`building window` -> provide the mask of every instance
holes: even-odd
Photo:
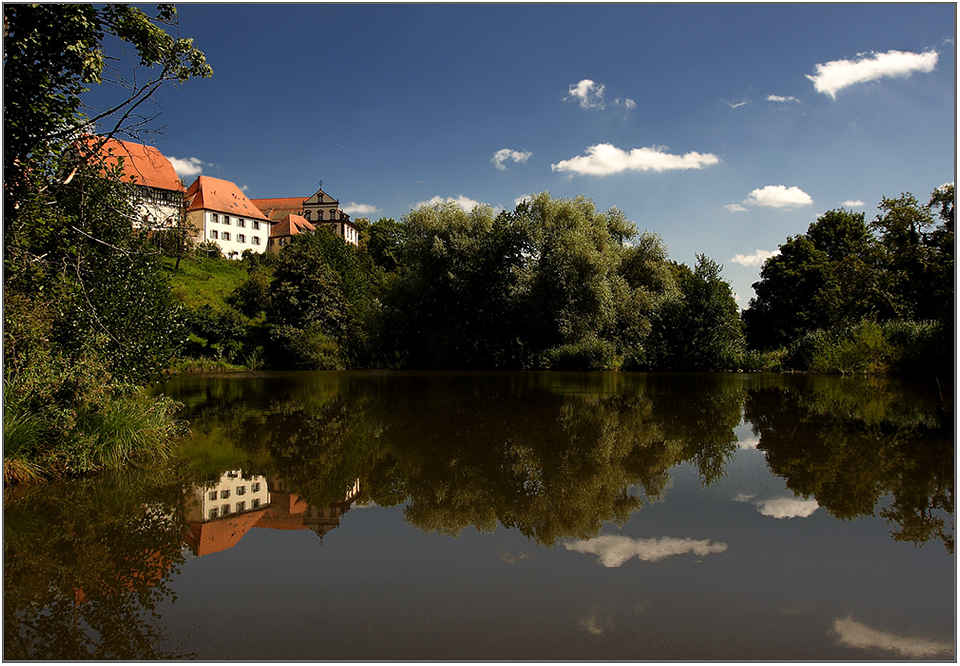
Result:
[[[218,518],[219,514],[219,510],[216,508],[211,508],[208,513],[208,519],[212,520]]]
[[[230,239],[230,233],[228,232],[223,232],[222,235],[222,239],[226,241],[229,241]]]
[[[246,491],[246,487],[244,486],[237,486],[236,490],[236,494],[239,496],[241,495],[245,495]]]
[[[211,218],[211,222],[215,222],[213,223],[219,222],[219,215],[216,213],[211,213],[210,220]]]
[[[261,244],[260,243],[260,239],[259,236],[253,236],[252,239],[252,244],[257,245]]]
[[[274,238],[273,240],[272,238],[268,240],[268,244],[269,246],[273,246],[274,244]]]
[[[245,243],[245,235],[243,234],[238,234],[237,237],[237,242],[241,243]]]
[[[257,230],[259,230],[259,223],[257,220],[253,220],[252,219],[251,224],[252,229]]]
[[[229,504],[226,504],[222,506],[222,515],[226,516],[230,513],[231,509]]]
[[[210,233],[210,238],[213,239],[217,239],[218,237],[218,231],[216,230],[211,230]]]
[[[238,218],[237,222],[237,226],[240,227],[245,227],[245,220],[242,218]]]
[[[251,492],[255,493],[260,491],[260,483],[256,482],[251,484]]]
[[[286,244],[287,239],[285,238],[280,238],[279,241],[279,245],[283,246],[284,245]]]
[[[245,502],[241,501],[236,503],[236,510],[239,514],[245,510]]]
[[[258,498],[254,498],[251,503],[251,508],[254,509],[258,508],[260,505],[260,499]]]
[[[307,210],[305,211],[304,212],[304,218],[309,221],[311,220],[311,211]]]
[[[223,220],[223,224],[228,225],[230,225],[230,218],[228,215],[224,215]]]
[[[226,499],[230,497],[230,490],[228,489],[224,489],[226,490],[221,490],[220,494],[220,498],[222,499]]]
[[[214,491],[210,491],[208,496],[210,501],[211,500],[216,500],[217,498],[217,490],[212,490]]]

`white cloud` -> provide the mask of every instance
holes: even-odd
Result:
[[[731,108],[735,109],[749,104],[748,100],[745,99],[737,102],[733,102],[726,100],[722,100]]]
[[[814,84],[816,90],[835,99],[837,92],[844,88],[860,83],[877,80],[884,77],[907,77],[916,72],[932,72],[938,60],[938,55],[934,50],[918,53],[891,50],[885,53],[858,54],[857,60],[839,60],[815,65],[816,74],[807,76]]]
[[[773,251],[769,251],[758,249],[752,255],[736,254],[730,261],[746,266],[761,266],[769,258],[778,254],[779,254],[779,250]]]
[[[953,644],[945,641],[939,641],[924,637],[916,637],[900,636],[873,628],[855,620],[850,615],[845,618],[835,620],[833,630],[839,637],[841,644],[850,647],[864,649],[878,648],[890,652],[898,653],[902,658],[915,659],[930,659],[936,657],[953,657],[954,648]]]
[[[466,211],[470,211],[477,206],[482,204],[477,201],[469,198],[463,195],[459,195],[458,197],[450,197],[446,198],[438,196],[435,196],[428,200],[417,203],[413,208],[418,208],[422,206],[433,206],[447,202],[453,202],[458,204]]]
[[[521,550],[518,555],[512,555],[505,551],[501,553],[500,557],[505,563],[510,564],[514,564],[519,561],[531,556]]]
[[[505,161],[512,160],[516,163],[524,163],[532,156],[532,152],[526,151],[518,151],[506,148],[503,148],[495,152],[491,161],[499,170],[506,170]]]
[[[614,628],[613,613],[613,608],[601,606],[595,604],[584,617],[580,618],[578,624],[581,629],[593,635],[600,635]]]
[[[756,437],[748,439],[738,441],[738,448],[741,450],[757,450],[760,442],[759,438]]]
[[[629,98],[625,98],[623,101],[618,98],[614,100],[614,106],[622,106],[628,111],[635,109],[637,105],[635,101]]]
[[[200,175],[204,166],[212,166],[208,163],[206,163],[195,157],[184,158],[168,157],[168,159],[174,168],[177,174],[182,178]]]
[[[716,155],[691,152],[682,155],[676,155],[665,152],[665,148],[655,146],[633,149],[628,152],[609,144],[598,144],[587,148],[587,155],[579,156],[551,165],[552,170],[571,172],[581,174],[603,176],[629,171],[657,171],[699,169],[715,164],[720,161]]]
[[[789,519],[797,517],[809,517],[819,508],[819,504],[814,500],[805,500],[797,498],[779,498],[775,499],[762,500],[755,503],[759,511],[762,515],[779,519]]]
[[[791,102],[800,103],[800,100],[793,96],[768,95],[767,101],[782,103],[786,103]]]
[[[351,215],[369,215],[379,213],[381,209],[373,205],[353,202],[349,202],[349,203],[341,207],[344,212]]]
[[[812,197],[795,186],[788,188],[782,185],[770,185],[751,191],[744,203],[752,205],[779,208],[785,208],[809,205],[813,203]]]
[[[566,99],[574,98],[578,100],[582,109],[598,108],[602,109],[606,107],[602,96],[606,87],[602,84],[598,84],[589,79],[584,79],[576,84],[569,87],[569,93]]]
[[[728,211],[732,213],[741,212],[748,212],[748,209],[743,206],[739,204],[733,203],[735,204],[728,204],[724,206]]]
[[[514,200],[514,207],[515,207],[524,202],[531,201],[535,195],[533,194],[526,194],[519,197]]]
[[[796,498],[778,498],[762,500],[753,500],[754,496],[740,493],[735,497],[733,501],[753,503],[762,515],[779,519],[789,519],[799,517],[809,517],[819,508],[819,504],[814,500],[807,500]]]
[[[701,556],[727,551],[727,543],[704,540],[685,539],[666,537],[645,539],[641,538],[635,539],[618,535],[607,535],[584,541],[569,542],[564,544],[567,550],[587,554],[594,554],[598,556],[598,562],[605,567],[612,568],[618,567],[634,557],[650,562],[662,560],[672,556],[691,553]]]
[[[841,203],[842,206],[850,208],[860,208],[865,206],[865,202],[858,200],[848,200]]]

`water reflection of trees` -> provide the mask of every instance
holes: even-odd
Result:
[[[737,447],[733,429],[739,421],[742,396],[734,384],[728,391],[713,382],[708,387],[688,384],[682,396],[661,394],[651,377],[629,377],[614,387],[581,386],[576,377],[548,376],[521,388],[489,377],[483,386],[465,395],[452,387],[411,387],[396,396],[394,413],[383,435],[390,454],[371,471],[368,487],[371,498],[383,506],[406,502],[405,515],[410,522],[426,530],[458,535],[468,525],[487,532],[499,523],[547,545],[568,537],[584,539],[597,535],[605,521],[623,522],[646,502],[661,499],[669,485],[671,469],[684,461],[694,461],[706,484],[720,477],[724,462]]]
[[[183,560],[181,553],[181,526],[177,509],[183,485],[170,474],[137,471],[83,481],[6,491],[4,499],[4,659],[162,659],[190,657],[168,647],[172,640],[158,621],[157,604],[171,596],[169,582]]]
[[[276,475],[313,505],[327,505],[360,477],[362,497],[386,506],[404,504],[408,520],[424,529],[455,535],[469,525],[485,531],[503,523],[543,543],[595,535],[605,521],[623,521],[645,504],[664,497],[674,466],[688,462],[697,469],[705,486],[718,480],[738,447],[734,430],[744,414],[755,427],[772,468],[798,496],[814,497],[825,509],[843,520],[878,513],[896,526],[892,536],[917,543],[936,538],[953,547],[946,519],[953,510],[953,449],[951,436],[940,430],[935,397],[904,383],[828,377],[601,373],[382,374],[372,373],[298,373],[238,381],[232,378],[202,381],[173,395],[187,404],[196,435],[227,442],[257,466],[234,464],[252,472]],[[893,498],[877,509],[885,494]]]
[[[759,448],[765,451],[770,470],[786,479],[788,488],[799,495],[815,498],[819,505],[838,518],[847,520],[875,515],[883,497],[892,496],[890,501],[878,514],[894,525],[893,539],[921,544],[933,538],[942,541],[950,553],[954,548],[954,441],[937,414],[935,387],[864,379],[844,380],[808,377],[749,392],[744,414],[760,437]]]

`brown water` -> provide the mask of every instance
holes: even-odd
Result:
[[[955,653],[954,446],[949,420],[938,417],[936,385],[864,379],[749,375],[663,375],[616,373],[267,373],[254,375],[183,377],[164,388],[183,403],[194,434],[183,450],[188,461],[172,470],[144,470],[6,492],[4,504],[4,659],[195,658],[211,660],[557,659],[568,660],[805,660],[952,659]]]

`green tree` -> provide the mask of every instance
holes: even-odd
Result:
[[[759,281],[752,285],[756,294],[743,316],[750,346],[760,349],[771,349],[791,343],[805,333],[854,323],[863,318],[889,315],[892,311],[883,298],[883,288],[877,271],[875,241],[861,214],[842,210],[828,211],[811,224],[806,234],[790,237],[779,249],[779,253],[767,260],[761,270]]]
[[[266,320],[271,330],[271,336],[277,345],[271,347],[273,365],[277,367],[300,367],[304,368],[337,367],[340,363],[339,343],[344,339],[347,328],[347,303],[341,278],[330,266],[317,240],[320,235],[329,232],[321,231],[315,234],[297,236],[282,252],[271,281],[269,306],[266,315]]]
[[[605,213],[596,210],[594,203],[582,196],[572,199],[555,199],[543,192],[517,208],[517,214],[528,221],[531,235],[529,290],[524,309],[529,315],[531,346],[538,351],[604,338],[613,343],[612,332],[617,330],[618,294],[623,294],[627,281],[619,272],[626,242],[635,236],[636,228],[615,208]]]
[[[80,132],[90,132],[94,126],[105,126],[107,135],[137,130],[146,120],[138,111],[165,82],[181,83],[192,77],[208,77],[213,73],[202,52],[195,48],[191,39],[174,37],[166,32],[165,27],[176,29],[176,8],[170,4],[158,5],[154,17],[128,4],[91,5],[79,4],[8,4],[4,6],[4,183],[6,212],[10,214],[30,191],[57,178],[63,166],[56,158],[75,142]],[[117,69],[104,67],[109,58],[103,46],[107,34],[134,48],[139,59],[137,71],[124,78]],[[85,107],[81,97],[89,85],[107,81],[120,95],[107,109],[97,110]]]
[[[511,215],[494,216],[489,206],[479,206],[468,212],[454,202],[423,206],[407,214],[403,220],[402,243],[399,247],[399,273],[385,295],[386,331],[393,332],[398,356],[413,367],[500,367],[513,364],[518,353],[511,338],[518,335],[514,295],[518,287],[524,242],[524,231]]]
[[[678,295],[664,301],[655,314],[647,347],[647,364],[654,369],[715,371],[733,369],[745,345],[739,319],[739,311],[729,282],[721,277],[721,266],[704,255],[697,255],[697,265],[693,271],[682,265],[677,266]]]
[[[381,218],[374,223],[370,224],[367,230],[366,239],[361,235],[360,247],[368,253],[375,264],[387,272],[391,272],[397,269],[399,252],[403,241],[404,225],[391,218]]]
[[[136,131],[145,121],[138,110],[162,84],[211,74],[202,53],[189,40],[171,37],[162,26],[175,27],[175,9],[162,4],[153,17],[130,5],[4,5],[4,347],[5,417],[34,424],[34,435],[23,440],[17,449],[23,460],[43,460],[47,470],[92,471],[111,460],[125,460],[128,456],[105,455],[104,433],[130,431],[139,417],[128,410],[125,429],[116,425],[117,405],[128,406],[129,392],[157,375],[183,340],[180,318],[155,249],[133,230],[135,203],[128,186],[119,182],[119,170],[106,169],[99,158],[99,141],[86,140],[103,126],[108,134]],[[140,64],[128,79],[113,67],[107,69],[104,43],[115,40],[136,50]],[[89,84],[111,83],[121,98],[107,109],[98,112],[83,106],[81,95]],[[157,415],[157,403],[145,399],[139,416]]]

